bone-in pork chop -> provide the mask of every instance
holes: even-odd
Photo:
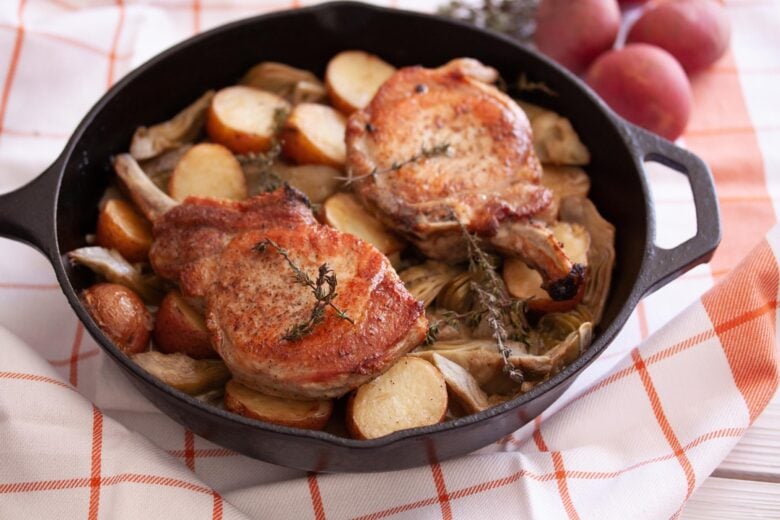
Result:
[[[366,206],[388,225],[408,238],[429,257],[454,262],[463,260],[467,249],[463,243],[462,227],[482,238],[485,244],[506,254],[520,257],[541,272],[551,297],[561,300],[574,298],[582,281],[582,269],[572,263],[544,222],[552,194],[540,184],[541,167],[533,149],[530,124],[522,109],[510,98],[487,83],[498,78],[495,71],[472,59],[459,59],[437,69],[410,67],[400,69],[384,83],[368,106],[349,117],[346,136],[348,172],[355,182],[355,190]]]
[[[288,187],[241,202],[191,198],[158,218],[154,225],[154,242],[150,256],[157,273],[179,282],[184,294],[204,298],[206,309],[206,321],[214,347],[240,383],[262,392],[283,397],[320,399],[340,396],[387,370],[399,357],[422,342],[428,328],[422,305],[409,294],[384,255],[364,241],[316,222],[302,194]],[[328,306],[323,320],[301,338],[288,335],[293,326],[307,322],[316,301],[311,288],[296,282],[292,268],[276,246],[285,250],[291,261],[315,281],[320,266],[326,262],[337,278],[337,295],[333,301],[353,322],[346,321]]]

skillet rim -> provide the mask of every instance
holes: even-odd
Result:
[[[646,178],[640,160],[635,136],[628,124],[619,119],[595,93],[570,72],[543,56],[506,36],[478,28],[466,23],[427,13],[373,5],[352,1],[337,1],[299,8],[270,12],[242,19],[219,26],[189,38],[161,52],[128,73],[97,101],[77,126],[61,154],[47,171],[57,170],[56,193],[54,197],[53,229],[54,243],[48,254],[55,269],[57,278],[70,304],[82,322],[104,350],[121,366],[146,384],[176,399],[180,404],[233,423],[275,434],[349,449],[370,450],[480,424],[507,413],[532,401],[577,376],[610,345],[643,295],[647,284],[642,281],[649,274],[647,266],[652,256],[655,233],[655,214]],[[67,164],[74,160],[73,153],[82,137],[95,118],[125,86],[142,76],[146,70],[197,43],[244,26],[261,24],[265,21],[299,12],[312,13],[335,10],[344,8],[363,9],[377,15],[390,12],[434,23],[449,24],[454,30],[474,32],[512,46],[518,52],[561,76],[575,87],[606,116],[607,120],[622,138],[632,160],[642,193],[646,218],[644,253],[631,290],[617,315],[599,334],[588,349],[559,373],[518,397],[478,413],[433,425],[402,430],[377,439],[361,440],[338,436],[329,432],[286,427],[251,419],[208,404],[178,390],[153,377],[120,351],[97,325],[84,307],[65,270],[67,259],[60,251],[57,217],[61,188]]]

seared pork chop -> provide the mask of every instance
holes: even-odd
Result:
[[[522,109],[510,98],[485,82],[495,81],[498,73],[475,60],[459,59],[437,69],[410,67],[400,69],[384,83],[368,106],[349,117],[346,134],[348,171],[364,204],[389,226],[403,234],[429,257],[450,262],[464,261],[466,253],[461,226],[480,237],[486,245],[509,255],[518,256],[542,273],[549,293],[554,299],[567,300],[576,296],[583,277],[582,268],[573,264],[544,222],[550,218],[551,193],[540,184],[541,167],[533,149],[530,124]]]
[[[206,322],[215,348],[240,383],[268,394],[291,398],[318,399],[338,397],[386,371],[398,358],[422,342],[428,329],[422,304],[409,294],[384,255],[364,241],[316,222],[303,194],[287,186],[242,202],[192,198],[156,218],[150,260],[157,273],[179,283],[185,295],[200,297],[205,302]],[[314,280],[320,265],[327,263],[337,277],[337,296],[333,301],[353,322],[340,318],[332,308],[326,308],[324,318],[309,335],[289,340],[287,330],[308,319],[316,301],[311,288],[297,283],[289,263],[273,248],[258,250],[257,245],[269,241],[287,250],[290,260]]]

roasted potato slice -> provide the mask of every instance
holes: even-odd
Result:
[[[194,146],[183,155],[177,164],[170,179],[168,191],[172,198],[181,202],[189,196],[197,196],[239,200],[247,198],[247,184],[241,165],[229,149],[219,144],[209,143],[202,143]]]
[[[590,247],[591,240],[590,235],[583,225],[573,222],[556,222],[551,228],[557,240],[563,244],[564,250],[573,263],[577,263],[587,267],[588,264],[588,251]]]
[[[266,395],[249,388],[232,379],[226,384],[224,400],[226,408],[235,413],[251,418],[284,426],[318,430],[323,428],[329,420],[333,410],[333,400],[295,400]]]
[[[99,214],[96,233],[96,243],[100,246],[118,251],[122,256],[130,262],[142,262],[146,260],[152,243],[151,225],[148,221],[135,211],[132,205],[124,200],[116,198],[111,198],[105,202]]]
[[[282,131],[283,149],[284,154],[298,164],[322,164],[339,168],[344,166],[346,158],[345,134],[346,120],[342,114],[328,106],[311,103],[302,103],[294,107],[287,120]]]
[[[445,379],[439,371],[430,363],[421,358],[407,356],[402,358],[385,373],[372,381],[358,388],[349,399],[347,407],[347,428],[352,437],[360,439],[370,439],[384,436],[400,430],[435,424],[442,421],[446,413],[448,401]]]
[[[343,232],[352,234],[373,245],[385,255],[390,255],[401,250],[405,247],[404,241],[389,231],[379,220],[366,210],[362,204],[352,194],[340,192],[327,199],[322,208],[322,217],[325,223]]]
[[[82,299],[87,310],[97,324],[110,339],[115,343],[118,348],[128,355],[143,352],[147,348],[152,328],[152,317],[139,296],[125,286],[111,283],[102,283],[91,286],[82,293]]]
[[[235,153],[241,154],[265,152],[271,147],[276,134],[281,125],[281,120],[289,111],[289,104],[282,98],[269,92],[250,87],[238,85],[225,88],[217,92],[211,103],[206,120],[206,130],[212,140],[225,146]]]
[[[354,50],[341,52],[332,58],[326,68],[325,79],[327,91],[334,106],[342,112],[348,115],[355,111],[366,107],[370,102],[379,88],[396,70],[393,66],[387,63],[377,56],[361,51]]]
[[[342,183],[342,171],[333,167],[324,165],[289,165],[281,163],[276,163],[273,168],[274,173],[281,179],[306,194],[310,201],[317,204],[324,202],[327,198],[337,192]]]
[[[198,395],[221,387],[230,379],[231,375],[226,366],[221,360],[196,360],[182,353],[166,354],[155,351],[148,351],[131,356],[132,360],[142,368],[165,383],[181,391],[191,395]]]
[[[549,299],[549,295],[542,287],[543,281],[539,272],[531,268],[522,260],[513,256],[512,258],[507,258],[504,262],[502,274],[509,293],[512,297],[522,299],[536,299],[545,300]]]
[[[212,358],[219,357],[212,346],[209,333],[202,315],[188,303],[178,291],[172,291],[165,296],[157,312],[153,335],[155,347],[165,353],[183,353],[195,359]]]

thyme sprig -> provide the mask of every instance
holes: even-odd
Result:
[[[337,296],[337,278],[335,272],[325,263],[319,266],[317,278],[314,280],[290,259],[289,251],[267,238],[254,246],[254,250],[260,253],[265,252],[269,245],[279,254],[283,257],[293,272],[293,279],[295,283],[311,288],[316,301],[309,317],[306,321],[295,324],[284,333],[283,340],[295,341],[312,333],[315,327],[325,319],[325,311],[327,307],[333,308],[339,318],[354,324],[353,320],[341,309],[332,302]]]
[[[476,5],[472,2],[453,0],[439,7],[438,12],[442,15],[467,22],[482,28],[490,29],[510,36],[525,43],[530,40],[535,30],[535,16],[540,0],[484,0]]]
[[[506,289],[488,255],[480,247],[476,237],[470,233],[461,223],[460,225],[467,245],[469,258],[469,269],[478,279],[471,282],[471,289],[476,298],[478,306],[476,311],[482,313],[490,328],[503,362],[503,371],[508,377],[519,384],[525,380],[522,371],[514,367],[510,362],[511,350],[506,343],[511,337],[519,337],[524,334],[525,324],[523,319],[516,315],[516,305],[507,293]],[[511,336],[507,329],[507,321],[513,332]]]
[[[449,143],[440,143],[429,148],[422,146],[419,152],[403,161],[397,162],[393,162],[390,167],[381,169],[376,167],[369,173],[357,176],[340,177],[339,180],[344,180],[347,185],[360,180],[370,177],[375,177],[381,175],[398,171],[407,165],[431,158],[444,156],[451,157],[453,152],[452,147]]]

